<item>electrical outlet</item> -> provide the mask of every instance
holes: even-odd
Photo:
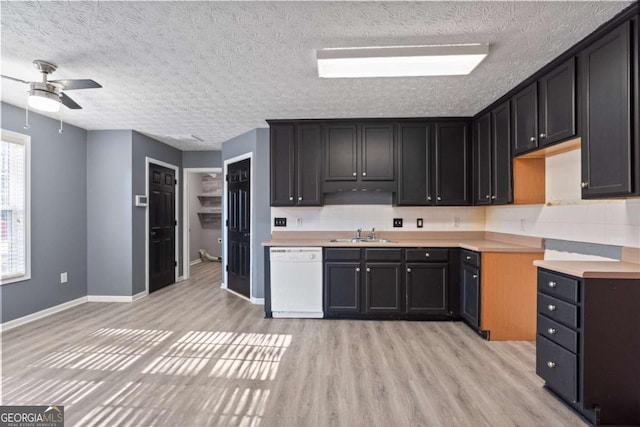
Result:
[[[423,228],[423,218],[417,218],[416,223],[417,228]]]
[[[296,223],[297,227],[302,227],[303,223],[303,219],[301,218],[297,218]]]
[[[398,228],[403,227],[403,219],[401,218],[394,218],[393,221],[393,227]]]
[[[286,217],[275,217],[274,220],[274,226],[277,227],[286,227],[287,225],[287,221]]]
[[[521,220],[520,218],[520,231],[525,231],[526,227],[526,219],[522,218]]]
[[[453,217],[453,227],[455,228],[459,228],[460,226],[460,218],[458,217]]]
[[[60,282],[61,284],[69,282],[68,281],[68,273],[66,272],[64,272],[60,274]]]

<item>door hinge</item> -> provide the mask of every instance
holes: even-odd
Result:
[[[225,267],[225,271],[229,272],[227,271],[229,271],[229,267],[227,264]]]
[[[225,226],[228,227],[229,225],[229,220],[227,220],[229,219],[225,220]]]
[[[227,173],[225,176],[225,181],[229,182],[227,181],[229,181],[229,176]]]
[[[177,226],[178,225],[177,221],[174,221],[174,225]]]
[[[177,267],[178,263],[177,265],[177,261],[174,261],[174,267]]]
[[[178,182],[175,178],[174,180],[174,185],[177,185],[178,183]]]

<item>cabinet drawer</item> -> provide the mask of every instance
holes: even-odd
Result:
[[[365,250],[365,259],[367,262],[372,261],[402,261],[402,249],[388,249],[370,248]]]
[[[480,253],[463,249],[461,255],[461,259],[463,263],[477,267],[480,267]]]
[[[536,344],[536,373],[546,381],[547,386],[570,401],[577,402],[577,357],[572,353],[540,335],[537,335]]]
[[[541,315],[537,315],[537,333],[562,346],[572,352],[577,354],[578,344],[578,332],[577,332]]]
[[[406,262],[435,262],[448,261],[448,249],[436,248],[438,249],[428,248],[423,249],[406,249]]]
[[[325,249],[325,261],[360,261],[360,249],[356,248],[333,248],[329,249]]]
[[[538,290],[547,294],[574,302],[579,302],[578,296],[579,280],[562,276],[543,270],[538,270]]]
[[[574,328],[578,328],[578,307],[574,305],[538,292],[537,305],[538,313],[542,314],[567,326]]]

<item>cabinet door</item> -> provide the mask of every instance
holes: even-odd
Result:
[[[298,125],[297,132],[296,179],[296,185],[297,189],[296,200],[297,204],[301,206],[317,206],[322,204],[322,197],[321,178],[322,150],[321,129],[321,125]]]
[[[575,66],[575,57],[572,58],[543,77],[538,82],[539,110],[539,146],[546,146],[576,135],[576,89]]]
[[[357,125],[353,124],[331,124],[325,126],[325,180],[330,181],[354,181],[358,179],[357,162]]]
[[[448,264],[438,263],[407,263],[405,276],[406,294],[406,309],[407,313],[421,314],[448,314],[447,289],[447,278]]]
[[[510,102],[507,101],[491,111],[492,127],[492,173],[493,181],[491,186],[493,191],[491,195],[491,200],[493,204],[509,204],[512,200],[512,182],[511,131]]]
[[[520,154],[538,147],[538,112],[537,81],[524,89],[512,98],[512,103],[513,115],[512,119],[513,131],[513,146],[515,155]]]
[[[461,315],[474,327],[479,327],[480,313],[480,287],[479,270],[465,265],[463,265],[461,272]]]
[[[483,205],[490,204],[492,191],[491,186],[492,182],[491,153],[491,115],[488,113],[474,121],[474,203],[477,205]]]
[[[362,139],[362,144],[361,165],[360,172],[362,181],[392,181],[396,178],[394,173],[395,161],[393,124],[363,124],[361,129]]]
[[[468,205],[470,201],[469,180],[469,148],[468,125],[465,121],[455,123],[437,123],[435,130],[435,170],[436,204],[443,205]]]
[[[360,262],[326,262],[324,269],[324,311],[338,313],[358,313],[360,310]]]
[[[401,304],[401,263],[366,263],[365,296],[365,313],[401,313],[402,309]]]
[[[630,195],[634,192],[633,184],[634,146],[631,111],[630,24],[626,23],[593,44],[580,54],[582,129],[582,198],[593,198]]]
[[[290,206],[295,205],[294,195],[295,193],[294,166],[295,126],[293,125],[272,125],[270,129],[270,164],[271,180],[270,184],[271,206]]]
[[[397,205],[424,205],[431,204],[431,195],[428,191],[430,187],[430,178],[429,174],[431,159],[431,127],[423,124],[398,124],[398,182]]]

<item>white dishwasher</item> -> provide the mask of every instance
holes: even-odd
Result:
[[[271,247],[270,252],[270,269],[271,309],[273,318],[323,318],[322,299],[322,248],[316,247]]]

